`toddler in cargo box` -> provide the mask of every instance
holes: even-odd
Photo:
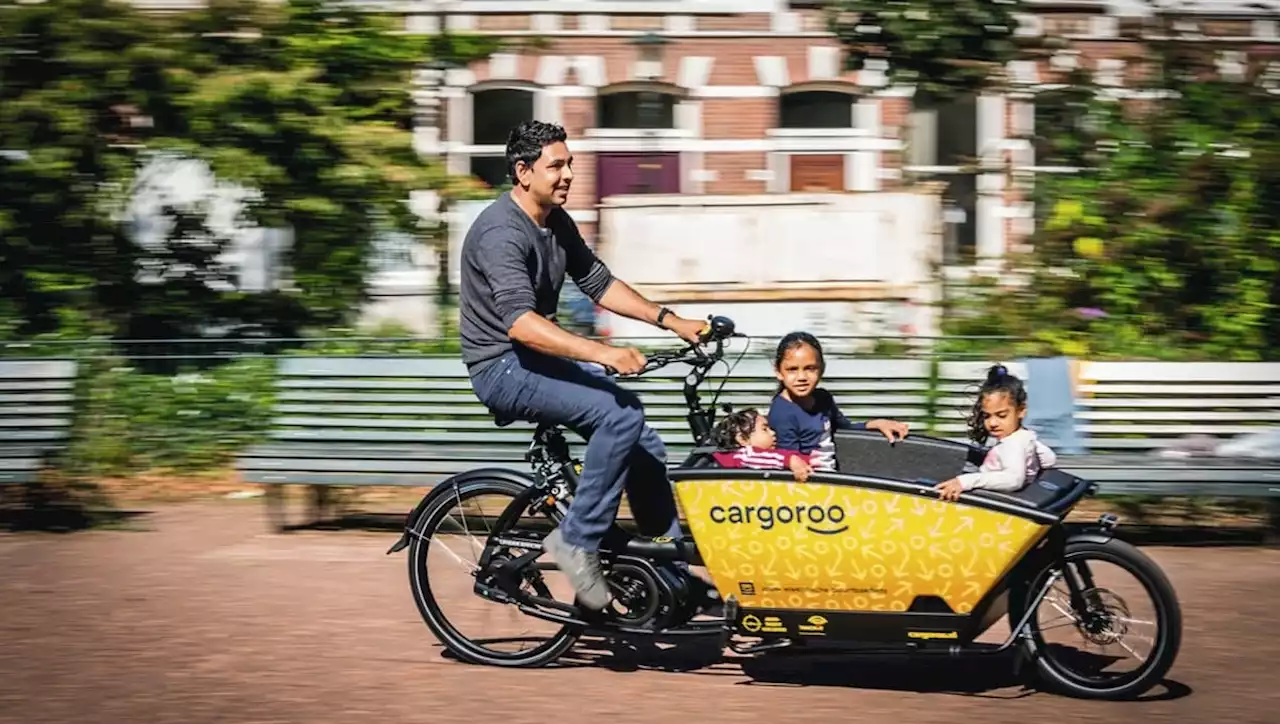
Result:
[[[713,453],[715,460],[722,466],[727,468],[790,469],[800,483],[806,481],[812,471],[808,455],[791,450],[776,449],[776,433],[771,428],[767,418],[754,409],[746,409],[728,414],[717,426],[712,438],[719,450]]]

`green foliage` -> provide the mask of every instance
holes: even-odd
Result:
[[[81,475],[126,475],[155,470],[193,471],[215,469],[228,464],[237,450],[259,438],[269,427],[273,400],[274,359],[242,359],[211,370],[187,371],[173,376],[148,374],[117,359],[107,358],[82,362],[87,368],[79,389],[74,440],[64,455],[68,472]]]
[[[1054,110],[1079,122],[1048,130],[1050,142],[1069,136],[1058,148],[1084,166],[1082,173],[1037,176],[1038,193],[1045,210],[1032,241],[1035,255],[1009,265],[1028,270],[1025,286],[988,284],[968,291],[969,299],[954,307],[947,333],[972,334],[999,330],[1031,340],[1035,351],[1094,357],[1118,356],[1163,359],[1255,360],[1273,357],[1280,342],[1280,114],[1280,100],[1255,82],[1235,82],[1201,75],[1191,82],[1167,71],[1156,75],[1176,96],[1139,105],[1094,98],[1078,105],[1079,94]]]
[[[262,225],[292,228],[294,241],[290,263],[298,300],[313,324],[342,324],[364,299],[371,241],[384,229],[415,233],[417,222],[405,203],[411,190],[444,187],[442,169],[423,165],[411,145],[412,73],[427,51],[423,39],[395,33],[392,19],[319,0],[307,0],[269,8],[240,0],[214,2],[214,24],[201,17],[204,51],[189,61],[198,76],[183,103],[185,124],[173,145],[210,163],[218,176],[261,190],[263,198],[252,213]],[[250,12],[266,53],[243,53],[241,40],[231,35]],[[491,50],[452,40],[438,51],[454,55]]]
[[[1210,42],[1179,42],[1173,13],[1157,11],[1146,23],[1147,35],[1171,40],[1144,41],[1149,54],[1143,74],[1147,91],[1166,91],[1162,100],[1119,101],[1113,89],[1098,89],[1085,69],[1054,79],[1059,88],[1036,93],[1036,163],[1079,168],[1076,174],[1036,174],[1033,196],[1039,211],[1031,256],[1011,256],[998,276],[948,291],[944,333],[968,336],[992,335],[1022,339],[1017,345],[995,344],[991,353],[1250,360],[1274,356],[1280,342],[1280,100],[1260,75],[1267,58],[1257,58],[1241,83],[1218,76],[1213,60],[1220,49]],[[1023,9],[1018,2],[900,0],[891,2],[840,1],[832,6],[831,23],[849,53],[849,66],[860,69],[871,58],[887,60],[890,81],[916,86],[915,103],[928,105],[1001,83],[1001,68],[1010,60],[1042,55],[1060,40],[1014,41],[1014,13]],[[944,342],[942,352],[975,351],[967,341],[963,350]]]
[[[456,34],[423,38],[397,32],[398,16],[384,16],[324,0],[264,3],[253,0],[213,0],[201,9],[172,14],[143,13],[124,1],[83,0],[37,3],[0,0],[0,189],[0,292],[20,336],[56,333],[70,317],[82,333],[135,337],[192,336],[208,325],[264,322],[278,334],[295,334],[308,325],[346,324],[362,302],[372,240],[387,229],[419,234],[418,223],[406,204],[411,189],[438,189],[447,196],[476,194],[475,184],[453,179],[437,164],[424,163],[412,148],[412,73],[433,56],[457,65],[493,53],[501,41]],[[294,242],[288,260],[296,289],[255,295],[210,288],[226,275],[213,261],[228,242],[205,227],[204,209],[165,209],[172,222],[164,250],[143,250],[134,243],[120,217],[140,165],[159,153],[205,161],[223,182],[236,182],[262,193],[247,215],[261,226],[292,229]],[[144,261],[191,269],[160,284],[142,283],[137,272]]]
[[[325,338],[310,343],[294,352],[302,356],[385,356],[408,355],[446,355],[455,356],[461,352],[460,341],[455,333],[427,339],[415,338],[409,330],[392,321],[367,330],[355,330],[332,328],[325,330]]]
[[[1019,54],[1013,35],[1017,25],[1014,14],[1020,11],[1022,2],[1013,0],[837,0],[829,6],[830,27],[847,51],[846,68],[861,71],[869,60],[884,60],[889,65],[886,73],[889,83],[916,86],[915,104],[924,105],[975,92],[992,84],[1002,74],[1004,65]]]
[[[74,356],[80,358],[81,372],[76,392],[76,411],[72,443],[62,456],[62,468],[71,474],[87,476],[123,476],[162,471],[194,472],[214,470],[230,465],[237,451],[265,439],[273,416],[275,373],[280,356],[383,356],[458,355],[457,336],[441,339],[414,339],[408,330],[392,323],[369,330],[334,328],[323,330],[324,338],[269,350],[262,356],[254,356],[251,345],[228,345],[216,350],[207,345],[185,348],[163,343],[121,350],[109,341],[68,345],[34,343],[15,351],[27,356]],[[197,359],[217,352],[230,355],[228,359]],[[179,357],[175,360],[146,359],[147,355]]]
[[[58,328],[60,307],[70,306],[82,311],[91,325],[115,323],[132,285],[134,252],[122,229],[107,213],[111,192],[130,174],[131,154],[126,146],[137,140],[139,118],[172,116],[175,88],[167,68],[177,62],[177,53],[128,4],[102,0],[67,0],[35,4],[11,2],[0,3],[0,149],[7,152],[0,160],[0,295],[12,305],[23,332],[34,333]]]

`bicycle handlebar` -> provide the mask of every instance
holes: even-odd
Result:
[[[711,316],[700,335],[698,343],[689,345],[676,352],[660,352],[647,357],[645,364],[635,373],[621,374],[609,365],[602,365],[607,375],[628,378],[638,377],[677,362],[685,361],[695,365],[705,364],[709,367],[723,357],[723,342],[730,338],[747,336],[736,332],[734,323],[731,319],[721,316]],[[712,342],[716,343],[716,349],[710,354],[702,352],[698,347]]]

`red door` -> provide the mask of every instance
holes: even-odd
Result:
[[[678,152],[663,153],[599,153],[597,168],[597,195],[600,200],[613,195],[636,194],[680,194],[680,169]]]

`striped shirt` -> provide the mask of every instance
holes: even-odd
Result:
[[[795,451],[779,449],[762,449],[745,446],[736,450],[730,451],[717,451],[713,453],[713,458],[724,468],[784,469],[788,467],[793,456],[798,457],[808,462],[808,456]]]

